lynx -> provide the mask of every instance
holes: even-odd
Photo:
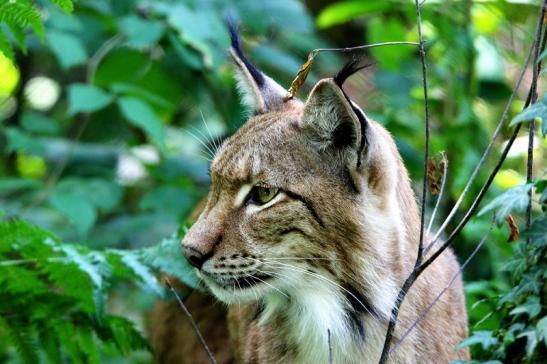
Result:
[[[237,33],[232,28],[232,45],[230,52],[236,66],[236,74],[243,101],[254,115],[220,147],[211,165],[211,189],[201,213],[182,241],[184,254],[212,295],[227,306],[215,305],[213,298],[195,293],[187,302],[219,363],[378,363],[388,322],[400,287],[412,269],[417,250],[420,226],[418,209],[407,172],[391,136],[382,126],[368,117],[343,91],[343,82],[359,68],[353,62],[334,77],[320,80],[313,88],[306,101],[286,97],[286,90],[250,63],[242,54]],[[454,352],[455,345],[467,336],[467,319],[462,282],[457,280],[390,356],[390,363],[447,363],[451,360],[468,358],[468,351]],[[159,303],[154,316],[153,343],[159,363],[208,363],[207,358],[176,303]],[[395,342],[449,282],[460,267],[452,252],[447,250],[418,280],[402,305],[395,334]]]

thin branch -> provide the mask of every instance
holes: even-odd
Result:
[[[358,51],[377,47],[399,45],[418,45],[420,43],[404,41],[395,41],[391,42],[383,42],[353,47],[339,48],[317,48],[310,52],[306,61],[300,68],[291,84],[286,96],[285,95],[284,101],[292,100],[305,81],[312,67],[316,55],[321,52],[340,52],[345,53]]]
[[[532,118],[529,125],[527,157],[527,162],[526,179],[527,183],[531,183],[533,175],[534,144],[534,140],[535,120]],[[531,225],[532,209],[532,199],[533,189],[530,189],[529,193],[529,202],[526,211],[526,228],[529,229]],[[540,51],[540,43],[536,44],[534,57],[537,61],[541,52],[542,53],[545,48],[547,37],[547,33],[545,31]],[[533,66],[533,78],[537,79],[540,71],[541,65],[538,63]],[[538,97],[537,84],[535,84],[531,97],[531,103],[535,103]],[[526,240],[529,244],[532,239],[528,236]]]
[[[441,247],[424,262],[420,265],[415,267],[404,282],[392,309],[392,314],[388,326],[379,364],[385,364],[389,357],[391,343],[394,331],[397,321],[400,307],[409,290],[422,272],[442,254],[452,243],[474,214],[496,175],[503,164],[507,155],[515,140],[522,124],[519,124],[515,129],[510,139],[506,145],[497,163],[480,190],[478,194],[460,222]],[[543,27],[543,22],[547,0],[545,0],[541,8],[534,40],[521,74],[518,81],[514,87],[510,100],[496,131],[504,125],[508,115],[508,110],[519,87],[530,60],[532,52],[540,41]],[[533,77],[532,84],[524,108],[530,104],[532,93],[537,84],[537,77]],[[491,149],[498,134],[494,133],[487,149]],[[486,156],[486,151],[478,165],[482,165]],[[479,170],[476,167],[474,174]],[[471,184],[467,184],[466,189]],[[454,207],[451,214],[455,211]],[[432,243],[439,237],[437,236]],[[538,63],[536,59],[534,64]]]
[[[166,278],[166,283],[168,287],[174,295],[179,305],[184,313],[187,317],[191,324],[197,336],[208,356],[212,364],[217,364],[217,363],[213,355],[208,346],[191,314],[171,284],[168,278]]]
[[[493,219],[486,234],[477,245],[473,251],[468,257],[465,261],[460,267],[458,271],[455,273],[450,281],[441,291],[429,305],[421,312],[419,316],[412,324],[395,344],[393,348],[389,352],[394,352],[402,343],[405,339],[411,332],[423,319],[427,315],[431,309],[440,299],[462,273],[468,264],[475,256],[482,247],[487,240],[492,230],[494,225],[495,219]]]
[[[412,45],[417,46],[421,45],[417,42],[401,41],[393,41],[389,42],[382,42],[365,45],[353,47],[335,48],[318,48],[313,50],[310,54],[316,55],[317,53],[324,52],[330,52],[335,51],[344,53],[373,48],[386,46],[399,45]]]
[[[422,263],[423,256],[424,228],[425,222],[425,214],[427,191],[427,174],[429,158],[430,140],[429,110],[428,93],[427,67],[426,56],[422,32],[421,9],[421,5],[418,0],[415,0],[417,22],[417,26],[419,41],[419,51],[422,68],[422,79],[424,99],[425,125],[425,140],[424,163],[423,172],[424,170],[423,180],[421,202],[420,232],[417,256],[415,265],[418,266]]]
[[[443,168],[442,175],[441,187],[432,213],[430,219],[426,232],[426,236],[430,234],[431,229],[434,222],[437,211],[443,198],[444,193],[446,184],[448,171],[448,160],[443,151],[443,156],[442,156],[444,163],[442,163]],[[432,245],[430,244],[424,248],[423,254],[427,254],[427,253]]]

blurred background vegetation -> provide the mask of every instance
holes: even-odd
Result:
[[[239,24],[247,54],[264,71],[287,87],[312,48],[351,46],[384,41],[418,41],[414,1],[248,0],[161,0],[157,1],[113,0],[0,1],[0,208],[3,214],[0,244],[0,360],[13,363],[38,361],[63,362],[150,362],[152,356],[146,343],[146,315],[157,295],[163,295],[151,271],[167,271],[192,281],[178,249],[176,235],[195,205],[208,192],[208,150],[244,122],[227,53],[229,36],[223,19],[229,15]],[[433,154],[445,151],[449,161],[448,180],[437,223],[445,216],[461,192],[499,120],[534,36],[539,0],[427,0],[422,8],[429,72]],[[471,330],[477,332],[469,341],[476,359],[506,362],[542,362],[547,335],[544,250],[537,250],[531,259],[522,242],[508,243],[509,227],[495,227],[488,241],[464,272]],[[418,191],[422,175],[424,113],[420,61],[415,47],[399,46],[374,49],[363,55],[372,65],[348,81],[347,92],[366,112],[393,133]],[[525,182],[527,135],[520,133],[486,200]],[[489,230],[491,215],[474,218],[453,246],[462,262]],[[347,61],[341,54],[320,54],[300,97],[319,79],[331,76]],[[545,139],[540,132],[535,137],[534,177],[545,180]],[[521,111],[533,74],[530,66],[511,110],[512,117]],[[530,287],[514,292],[533,264],[539,266]],[[539,181],[532,211],[545,222]],[[63,324],[43,324],[62,308],[68,317]],[[506,128],[494,147],[497,155],[513,129]],[[478,182],[462,206],[467,207],[480,186]],[[37,312],[37,303],[51,304],[50,311]],[[70,282],[65,275],[82,276],[79,283]],[[523,215],[514,214],[517,224],[523,227]],[[46,294],[50,286],[56,287],[54,298]],[[478,177],[483,182],[489,168]],[[499,302],[512,291],[512,298]],[[60,265],[69,271],[59,273]]]

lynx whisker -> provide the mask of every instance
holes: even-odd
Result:
[[[207,144],[191,131],[188,129],[184,128],[183,130],[187,133],[204,147],[206,152],[207,152],[208,157],[212,160],[214,156],[214,155]]]
[[[202,145],[204,145],[212,156],[214,157],[214,156],[216,152],[213,145],[212,147],[211,144],[212,140],[201,130],[198,128],[194,126],[191,126],[192,129],[201,136],[202,140]]]
[[[334,261],[338,261],[342,259],[335,258],[331,258],[311,257],[263,257],[265,258],[260,258],[258,259],[277,260],[315,260]]]
[[[213,146],[215,153],[219,150],[220,146],[220,144],[218,138],[215,137],[211,131],[211,129],[209,128],[202,111],[203,110],[199,109],[201,115],[202,121],[206,128],[209,134],[211,140],[213,144]]]
[[[295,284],[292,282],[291,281],[291,277],[288,276],[279,272],[275,272],[270,270],[267,270],[257,269],[258,272],[272,275],[280,279],[285,279],[287,280],[283,283],[291,282],[290,285],[295,288],[296,288]]]
[[[260,281],[273,289],[277,291],[281,294],[285,296],[286,298],[290,298],[289,297],[286,293],[283,292],[279,289],[275,287],[271,284],[265,281],[254,275],[250,274],[249,275],[249,276]]]

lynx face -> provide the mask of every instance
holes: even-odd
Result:
[[[363,258],[382,262],[390,252],[386,241],[406,233],[398,220],[391,219],[399,216],[396,186],[398,178],[406,179],[406,174],[398,176],[399,159],[391,153],[376,153],[380,148],[396,150],[385,131],[372,122],[347,98],[341,87],[345,78],[356,70],[348,68],[332,79],[324,79],[316,85],[305,102],[295,99],[284,101],[286,91],[243,59],[238,47],[234,47],[231,54],[239,68],[239,84],[245,93],[244,98],[255,113],[240,130],[222,145],[211,165],[211,188],[205,209],[183,241],[183,249],[189,261],[197,268],[202,279],[219,299],[228,303],[277,298],[290,298],[308,289],[332,291],[342,297],[338,309],[364,311],[379,317],[387,317],[389,304],[384,314],[376,310],[361,279]],[[374,299],[393,302],[395,288],[388,286]],[[372,226],[365,230],[362,220],[367,218]],[[378,231],[378,220],[382,220],[382,235]],[[371,279],[380,272],[374,271]],[[413,196],[410,191],[411,208]]]
[[[355,194],[346,171],[336,164],[335,158],[319,153],[314,146],[310,134],[302,120],[302,106],[295,103],[290,111],[269,113],[251,118],[243,128],[223,145],[211,167],[212,184],[206,209],[185,239],[185,251],[192,250],[191,245],[207,254],[188,255],[200,269],[201,276],[218,298],[224,301],[255,300],[271,290],[284,295],[318,272],[318,268],[322,266],[329,270],[330,263],[340,258],[335,249],[326,247],[330,244],[328,232],[333,221],[328,206],[333,199],[347,207],[354,203]],[[328,191],[328,196],[323,196],[323,191]]]

